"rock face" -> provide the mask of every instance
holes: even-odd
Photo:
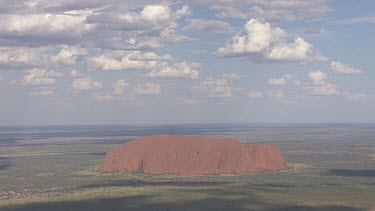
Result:
[[[100,165],[97,171],[104,172],[122,172],[139,171],[151,174],[161,174],[170,173],[184,176],[188,176],[217,173],[224,174],[234,173],[239,174],[243,174],[266,171],[267,170],[279,170],[287,168],[285,161],[278,148],[272,145],[264,144],[242,144],[238,141],[225,138],[211,138],[198,136],[178,135],[156,135],[137,139],[126,143],[109,151]]]

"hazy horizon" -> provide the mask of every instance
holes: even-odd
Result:
[[[181,126],[223,126],[227,125],[231,126],[268,127],[292,127],[290,128],[301,126],[314,126],[329,127],[333,126],[352,127],[359,126],[357,127],[366,126],[375,126],[375,122],[293,122],[289,123],[283,122],[207,122],[200,123],[202,122],[191,123],[188,122],[184,123],[137,123],[131,124],[133,123],[128,124],[116,123],[95,123],[89,124],[91,123],[73,124],[34,124],[12,125],[0,125],[0,128],[5,128],[14,127],[18,128],[27,127],[97,127],[102,126],[106,127],[117,126],[142,127],[146,127]]]

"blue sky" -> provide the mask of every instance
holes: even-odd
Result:
[[[111,0],[107,1],[65,0],[54,2],[43,0],[4,0],[0,4],[0,125],[67,124],[153,124],[229,122],[271,123],[358,122],[375,122],[374,52],[375,46],[375,5],[373,1],[289,0],[241,0],[153,1],[149,0],[133,1]]]

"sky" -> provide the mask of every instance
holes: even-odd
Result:
[[[1,0],[0,5],[0,125],[55,125],[78,124],[153,124],[210,123],[341,123],[353,122],[375,123],[375,2],[370,0],[364,1],[334,0],[197,0],[193,1],[117,0],[61,0],[57,1],[39,0]]]

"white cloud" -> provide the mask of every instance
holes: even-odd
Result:
[[[47,13],[43,14],[0,14],[0,35],[10,42],[16,42],[27,43],[33,45],[37,43],[58,43],[75,42],[81,39],[84,33],[92,29],[91,25],[85,24],[85,20],[88,14],[51,14]]]
[[[70,75],[72,78],[73,79],[70,87],[69,90],[73,92],[78,92],[94,90],[98,90],[102,88],[103,86],[102,82],[96,81],[91,78],[91,77],[83,75],[75,70],[70,71]]]
[[[92,78],[88,77],[84,77],[82,78],[77,78],[73,79],[70,90],[74,92],[78,92],[85,91],[101,89],[103,86],[101,82],[95,81]]]
[[[25,70],[23,75],[20,80],[21,80],[21,84],[25,86],[50,86],[55,84],[56,80],[57,77],[61,77],[64,75],[61,73],[52,71],[44,70],[46,69],[32,68],[34,69]]]
[[[321,85],[326,83],[327,76],[326,73],[325,73],[321,71],[313,71],[308,74],[308,77],[312,80],[315,85]]]
[[[66,65],[74,65],[80,58],[81,57],[88,54],[87,52],[84,48],[80,48],[75,46],[63,46],[63,47],[60,51],[56,56],[51,56],[51,61],[55,63],[57,65],[55,66]]]
[[[199,75],[199,65],[195,63],[189,64],[186,61],[182,61],[184,62],[176,63],[172,66],[167,66],[163,67],[160,69],[154,69],[146,75],[149,77],[156,78],[182,78],[193,79],[197,79]]]
[[[191,10],[189,6],[185,5],[183,6],[175,12],[175,17],[180,18],[186,17],[191,15]]]
[[[274,46],[273,47],[269,53],[268,58],[272,60],[285,61],[299,61],[311,59],[315,59],[316,58],[312,58],[309,54],[312,50],[313,45],[307,42],[302,38],[301,37],[297,37],[294,41],[293,43],[280,43]]]
[[[143,61],[168,61],[172,60],[172,56],[168,54],[161,56],[160,56],[153,52],[146,52],[142,53],[139,51],[132,51],[129,57],[130,60]]]
[[[125,80],[121,79],[122,80],[118,80],[113,86],[113,94],[118,95],[120,95],[124,93],[126,88],[130,85],[126,83]]]
[[[216,12],[216,16],[222,18],[232,18],[241,19],[245,19],[249,18],[249,14],[248,16],[247,12],[244,11],[243,12],[241,8],[237,8],[233,6],[224,5],[216,4],[218,5],[213,5],[209,8]]]
[[[97,29],[106,33],[96,33],[93,38],[93,43],[96,47],[113,49],[134,50],[154,49],[162,47],[164,42],[176,42],[188,39],[188,38],[175,32],[178,25],[176,21],[181,18],[188,16],[190,14],[190,10],[188,6],[184,6],[174,11],[167,4],[162,4],[158,5],[147,5],[139,12],[132,11],[127,9],[116,11],[102,11],[88,17],[86,21],[88,23],[94,24]]]
[[[161,89],[160,84],[150,83],[145,83],[143,84],[136,84],[133,89],[133,93],[135,94],[144,95],[152,95],[159,94]]]
[[[52,3],[47,1],[37,1],[21,2],[17,0],[5,3],[0,2],[0,45],[5,46],[48,46],[57,44],[61,44],[87,46],[106,49],[136,50],[147,49],[154,49],[162,47],[165,42],[176,42],[189,39],[188,38],[176,32],[178,25],[177,20],[187,17],[191,13],[190,9],[187,5],[174,9],[171,8],[172,2],[164,1],[159,3],[154,1],[123,1],[117,0],[101,1],[92,1],[84,0],[74,1],[66,0]]]
[[[341,93],[337,90],[336,85],[329,83],[321,85],[315,85],[307,87],[311,94],[322,95],[337,95]]]
[[[136,96],[139,95],[156,95],[160,93],[161,92],[161,88],[160,84],[152,83],[141,83],[135,84],[131,89],[131,87],[125,80],[121,79],[119,80],[113,84],[112,89],[111,91],[105,91],[93,94],[94,99],[100,101],[118,101],[137,102],[137,100]],[[127,89],[129,92],[124,93]]]
[[[194,88],[208,93],[209,96],[215,98],[229,98],[233,96],[233,90],[234,92],[232,85],[233,81],[239,79],[239,76],[235,74],[226,74],[221,77],[217,78],[209,77],[202,81],[199,85]]]
[[[125,80],[121,79],[117,81],[112,85],[112,90],[110,91],[104,91],[97,93],[93,93],[93,96],[95,100],[102,101],[111,101],[115,100],[116,101],[120,101],[124,100],[129,101],[129,100],[134,98],[133,93],[130,93],[130,92],[126,95],[124,95],[125,91],[130,88],[128,87],[130,86]]]
[[[256,19],[251,19],[246,23],[242,32],[233,37],[231,41],[227,42],[225,46],[218,49],[215,55],[223,57],[240,57],[249,59],[255,61],[267,61],[290,62],[312,60],[323,60],[324,58],[320,54],[313,46],[313,45],[307,42],[302,37],[298,37],[292,42],[287,43],[287,33],[279,27],[273,28],[271,26],[268,22],[262,22]]]
[[[152,52],[143,53],[139,51],[111,51],[103,53],[90,57],[87,61],[87,65],[89,70],[132,70],[149,69],[164,65],[166,61],[171,60],[171,56],[169,55],[160,56]]]
[[[268,79],[268,83],[271,85],[284,85],[286,84],[286,80],[283,76],[283,78],[272,78]]]
[[[328,83],[326,80],[327,78],[327,74],[321,71],[313,71],[308,74],[308,76],[312,82],[312,86],[308,86],[304,87],[312,94],[321,95],[339,95],[340,93],[337,89],[335,84]]]
[[[333,61],[330,64],[331,69],[334,73],[341,74],[360,74],[364,72],[361,70],[356,69],[348,65],[343,64],[339,62]]]
[[[233,30],[231,26],[228,22],[216,20],[198,19],[190,19],[189,22],[189,24],[183,28],[183,30],[188,31],[201,31],[219,33],[227,33],[232,31]]]
[[[262,92],[257,90],[250,90],[247,94],[248,97],[251,98],[255,99],[256,98],[263,98],[264,96]]]
[[[272,78],[268,79],[268,83],[271,85],[284,85],[288,83],[290,83],[297,86],[302,84],[301,83],[299,80],[295,79],[296,78],[292,75],[288,74],[284,75],[283,77],[279,78]]]
[[[41,66],[41,65],[45,64],[45,61],[43,49],[37,48],[14,47],[0,47],[0,66],[4,67],[13,68],[25,68]]]

